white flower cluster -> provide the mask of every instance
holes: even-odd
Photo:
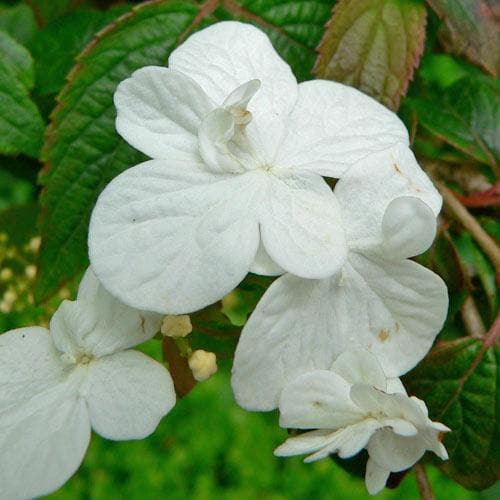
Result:
[[[389,474],[409,468],[428,450],[447,458],[439,436],[449,428],[429,420],[425,403],[407,395],[398,377],[416,365],[430,348],[447,315],[447,288],[437,275],[408,259],[425,251],[433,241],[442,199],[411,153],[407,131],[397,116],[363,93],[332,81],[315,80],[298,84],[290,68],[275,51],[266,35],[251,25],[224,21],[196,33],[170,54],[168,67],[142,67],[116,89],[117,130],[126,141],[151,158],[116,177],[99,196],[90,224],[89,251],[92,267],[83,279],[76,302],[65,301],[53,317],[49,331],[35,327],[11,331],[0,337],[0,485],[7,485],[5,498],[26,498],[50,492],[60,486],[77,468],[87,448],[91,428],[109,439],[137,439],[149,435],[176,401],[169,371],[131,348],[161,330],[166,336],[183,337],[192,327],[186,315],[217,301],[237,286],[247,273],[281,276],[269,287],[244,328],[235,356],[231,383],[238,403],[247,410],[280,410],[282,427],[308,431],[290,438],[274,452],[280,456],[308,453],[307,462],[335,453],[347,458],[366,448],[369,455],[365,480],[370,494],[382,490]],[[216,371],[214,356],[198,350],[189,362],[199,381]],[[339,179],[333,190],[323,177]]]

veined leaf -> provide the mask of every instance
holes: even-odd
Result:
[[[372,96],[390,108],[396,110],[417,65],[423,50],[425,36],[426,10],[422,4],[413,0],[339,0],[334,8],[332,18],[319,48],[319,54],[314,71],[317,77],[334,80],[353,86]]]
[[[0,7],[0,29],[5,31],[21,44],[26,44],[32,37],[36,31],[37,28],[35,18],[31,8],[24,4],[20,4],[12,7]]]
[[[498,75],[500,67],[500,33],[498,19],[498,4],[495,8],[492,1],[484,0],[427,0],[428,3],[444,21],[449,30],[451,39],[444,42],[452,52],[465,55],[472,62],[479,65],[494,76]]]
[[[0,30],[0,59],[8,66],[9,66],[16,79],[28,89],[32,89],[34,82],[34,62],[32,57],[28,50],[20,44],[13,38],[4,31]]]
[[[60,17],[84,2],[84,0],[27,0],[27,3],[32,7],[38,22],[41,26],[46,24],[55,19]]]
[[[445,435],[444,442],[449,454],[449,460],[444,462],[435,461],[442,471],[467,488],[483,489],[494,484],[500,473],[500,450],[498,446],[500,435],[498,416],[500,409],[499,373],[500,351],[489,338],[484,342],[469,338],[463,338],[458,340],[442,344],[432,351],[419,366],[407,375],[404,382],[410,394],[415,395],[425,401],[429,409],[429,415],[434,420],[441,421],[453,431]]]
[[[44,187],[41,199],[43,213],[41,221],[42,243],[36,297],[41,300],[54,293],[63,282],[75,275],[87,265],[87,234],[90,215],[98,195],[110,180],[124,170],[144,160],[144,156],[126,144],[115,131],[114,122],[116,114],[113,104],[113,94],[119,82],[127,77],[137,68],[151,64],[164,65],[174,47],[194,30],[217,20],[235,18],[255,24],[268,32],[278,51],[289,62],[299,78],[307,78],[315,57],[314,48],[330,10],[330,0],[316,0],[306,4],[297,0],[247,1],[237,4],[233,1],[209,2],[201,5],[189,0],[156,0],[139,6],[100,33],[77,59],[77,63],[69,76],[69,82],[58,97],[59,104],[53,114],[44,149],[46,164],[40,179]],[[308,28],[314,34],[307,40]]]

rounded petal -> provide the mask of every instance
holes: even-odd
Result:
[[[192,312],[218,300],[234,288],[247,273],[256,254],[260,238],[256,212],[264,186],[265,176],[252,172],[242,175],[226,177],[199,172],[194,166],[172,162],[154,161],[146,162],[126,171],[113,180],[100,196],[91,218],[89,237],[89,253],[93,268],[104,286],[117,298],[136,308],[168,314],[180,314]]]
[[[261,240],[258,250],[253,263],[250,268],[250,272],[260,275],[269,276],[277,276],[284,273],[286,271],[273,261],[265,249],[263,245]]]
[[[303,433],[288,439],[281,445],[274,450],[274,456],[285,457],[310,453],[320,449],[327,445],[331,441],[330,436],[334,433],[328,429],[321,429]]]
[[[285,385],[300,375],[312,369],[329,369],[334,359],[342,351],[336,352],[336,341],[328,330],[329,311],[330,305],[327,299],[329,294],[330,280],[306,280],[287,274],[275,281],[264,294],[242,331],[235,354],[232,373],[232,386],[238,404],[247,410],[271,410],[278,407],[279,395]]]
[[[304,278],[321,278],[333,275],[342,267],[347,255],[347,248],[338,203],[326,182],[320,176],[273,176],[265,207],[261,214],[261,233],[264,246],[273,261],[288,272]]]
[[[351,385],[358,384],[368,384],[381,390],[386,390],[387,380],[383,370],[376,357],[365,349],[350,349],[340,354],[338,358],[334,361],[331,367],[332,371],[339,375]]]
[[[277,153],[276,164],[280,166],[290,166],[310,170],[323,176],[340,178],[356,162],[370,155],[392,147],[398,143],[409,144],[408,133],[403,123],[395,114],[367,95],[349,86],[330,81],[320,80],[313,80],[299,84],[297,101],[289,119],[287,134]]]
[[[423,455],[426,449],[424,440],[418,435],[409,437],[397,435],[391,429],[385,428],[377,431],[369,441],[367,449],[371,460],[375,461],[379,467],[390,470],[392,472],[398,472],[406,469],[414,465]]]
[[[429,206],[436,217],[440,210],[442,202],[441,197],[427,176],[420,167],[411,151],[404,144],[398,146],[370,156],[360,161],[336,184],[334,192],[340,204],[348,242],[350,248],[364,251],[379,248],[383,241],[385,236],[382,231],[383,219],[389,204],[395,199],[401,197],[410,197],[417,198]],[[420,239],[421,223],[411,227],[416,227],[417,231],[413,238]]]
[[[379,252],[383,255],[389,255],[393,257],[407,258],[421,254],[430,247],[436,235],[437,223],[435,215],[432,211],[429,206],[419,199],[414,197],[400,197],[391,201],[387,207],[382,220],[382,230],[383,240]]]
[[[352,403],[349,395],[350,391],[350,384],[333,372],[325,370],[313,370],[298,377],[284,387],[279,400],[280,418],[280,425],[283,427],[301,429],[338,429],[357,422],[363,419],[363,415],[357,407]]]
[[[378,493],[383,490],[389,477],[391,471],[380,466],[373,460],[369,458],[366,465],[365,482],[367,490],[370,495],[374,495]]]
[[[247,132],[263,155],[265,160],[272,160],[277,146],[283,137],[288,120],[288,116],[294,106],[297,94],[297,85],[296,80],[288,64],[284,62],[276,52],[266,34],[252,25],[229,21],[215,24],[192,35],[169,56],[169,67],[187,75],[196,81],[218,106],[223,105],[226,98],[238,87],[251,80],[260,79],[262,86],[249,103],[248,109],[254,118],[247,128]]]
[[[90,438],[90,426],[85,402],[78,396],[82,373],[77,370],[68,371],[68,367],[61,362],[60,353],[54,348],[48,331],[37,326],[10,331],[0,336],[0,450],[0,481],[3,498],[31,498],[45,495],[59,488],[75,472],[82,460]]]
[[[121,136],[134,147],[152,158],[170,159],[172,155],[189,159],[198,157],[198,145],[197,132],[203,118],[214,109],[215,105],[195,81],[182,73],[168,68],[153,66],[148,66],[135,71],[132,76],[119,84],[114,96],[114,102],[117,109],[116,129]]]
[[[54,347],[48,330],[40,327],[27,327],[9,331],[0,336],[0,415],[13,406],[17,406],[29,400],[50,386],[57,384],[65,380],[65,365],[61,362],[60,354]]]
[[[165,367],[142,353],[135,351],[124,351],[92,362],[89,367],[88,385],[86,391],[86,396],[92,428],[103,437],[114,440],[141,439],[151,434],[156,428],[161,418],[167,414],[175,404],[176,396],[171,376]]]

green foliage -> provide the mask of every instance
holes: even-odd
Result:
[[[459,483],[469,488],[482,489],[495,483],[499,473],[500,453],[498,446],[500,435],[497,417],[500,406],[499,391],[497,390],[500,355],[499,348],[490,346],[478,340],[470,339],[460,339],[453,342],[443,344],[433,351],[415,370],[405,377],[405,382],[410,392],[425,400],[429,409],[430,417],[447,425],[452,431],[445,436],[444,442],[450,456],[449,461],[438,463],[439,467]]]
[[[0,153],[9,154],[23,153],[37,158],[43,139],[44,124],[36,106],[29,96],[29,91],[33,84],[33,61],[28,51],[5,32],[0,32],[0,108],[2,112],[0,116]]]
[[[444,90],[432,93],[422,98],[414,97],[405,99],[405,105],[414,110],[418,119],[418,123],[438,138],[457,148],[478,161],[495,166],[499,163],[500,147],[498,140],[498,132],[500,128],[500,96],[497,83],[486,76],[466,77],[462,78]]]
[[[26,44],[31,38],[36,31],[37,26],[33,12],[31,8],[24,4],[20,4],[12,7],[0,7],[0,29],[8,33],[21,44]]]
[[[465,55],[473,62],[480,65],[493,76],[497,76],[500,68],[500,33],[498,27],[496,7],[487,0],[427,0],[428,4],[443,18],[449,31],[443,34],[446,46],[455,53]]]
[[[355,2],[348,0],[340,0],[336,6],[320,47],[315,72],[318,77],[339,81],[355,87],[376,98],[391,109],[398,109],[401,96],[405,94],[409,82],[422,54],[425,36],[426,10],[421,3],[410,0],[362,0]]]
[[[83,0],[27,0],[27,2],[32,8],[40,24],[43,25],[63,15],[83,2]]]

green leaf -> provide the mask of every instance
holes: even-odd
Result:
[[[489,77],[467,77],[460,80],[442,92],[437,92],[424,98],[414,97],[405,99],[405,105],[415,111],[420,125],[437,137],[477,160],[495,167],[499,163],[500,153],[500,144],[498,140],[498,130],[500,130],[500,97],[497,84]]]
[[[493,485],[499,476],[500,452],[498,445],[500,435],[497,417],[500,411],[499,386],[499,376],[500,350],[478,340],[467,338],[442,344],[432,351],[419,366],[406,376],[404,382],[410,394],[415,395],[425,401],[429,409],[429,418],[442,422],[453,430],[445,435],[444,442],[450,457],[448,461],[442,462],[437,459],[435,461],[442,471],[467,488],[483,489]]]
[[[18,43],[18,42],[5,32],[0,30],[0,59],[8,66],[9,66],[15,77],[19,81],[28,89],[32,89],[34,84],[34,64],[33,59],[28,50]]]
[[[5,8],[0,7],[0,29],[5,31],[20,43],[25,44],[29,41],[36,31],[37,27],[34,15],[32,9],[22,3],[16,6]]]
[[[400,98],[405,94],[423,50],[425,37],[426,11],[421,3],[410,0],[339,0],[333,11],[333,15],[319,49],[319,54],[314,73],[319,77],[339,81],[355,87],[372,96],[390,108],[395,110],[399,107]]]
[[[31,6],[40,25],[42,26],[60,17],[74,9],[76,7],[84,2],[84,0],[25,0]]]
[[[225,1],[221,7],[217,2],[210,2],[202,6],[188,0],[172,0],[142,4],[102,32],[79,57],[69,76],[70,81],[58,97],[59,105],[53,113],[44,150],[46,165],[40,179],[45,188],[41,196],[42,212],[41,230],[43,241],[40,259],[40,270],[36,292],[37,299],[42,300],[57,290],[60,285],[87,265],[87,235],[89,218],[97,196],[111,179],[127,168],[145,160],[144,156],[127,145],[117,134],[114,127],[115,111],[113,104],[113,94],[118,83],[140,67],[153,64],[164,65],[172,49],[193,30],[220,19],[235,18],[252,22],[269,33],[279,52],[291,64],[294,71],[303,77],[308,76],[314,60],[314,45],[321,35],[321,28],[328,15],[331,1],[314,1],[307,5],[297,1],[245,1],[240,5]],[[312,33],[312,39],[305,44],[308,27]],[[271,24],[286,21],[283,27]]]
[[[9,155],[23,153],[33,157],[37,157],[43,140],[44,124],[37,107],[32,101],[24,84],[18,78],[7,61],[0,59],[0,108],[2,112],[0,116],[0,153]]]
[[[36,90],[40,95],[55,94],[65,85],[65,78],[73,65],[76,57],[92,38],[94,34],[114,19],[129,9],[126,5],[105,12],[89,9],[79,10],[53,22],[37,32],[30,43],[30,47],[36,61],[35,65],[37,78]]]
[[[500,37],[497,18],[498,13],[492,3],[487,0],[426,0],[429,4],[444,21],[448,29],[451,39],[444,41],[450,51],[459,54],[463,54],[472,62],[479,65],[494,76],[498,75],[500,64]]]

